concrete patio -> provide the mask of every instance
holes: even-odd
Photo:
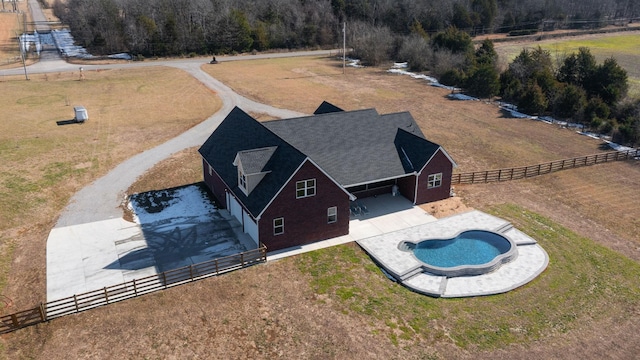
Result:
[[[509,222],[479,211],[471,211],[432,222],[356,241],[375,261],[400,283],[417,292],[436,297],[464,297],[488,295],[507,292],[528,283],[544,271],[549,261],[548,256],[535,240],[511,226]],[[493,231],[513,240],[517,246],[518,254],[517,258],[486,274],[471,276],[450,277],[435,275],[424,270],[423,265],[411,252],[403,251],[398,248],[399,242],[405,240],[416,242],[431,238],[445,239],[454,237],[461,232],[470,229]]]

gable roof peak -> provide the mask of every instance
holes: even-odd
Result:
[[[242,150],[238,152],[234,160],[234,166],[241,166],[244,173],[248,175],[262,173],[266,165],[277,149],[277,146],[270,146],[270,147]]]
[[[314,115],[318,115],[327,113],[340,112],[344,111],[344,110],[326,101],[323,101],[317,109],[315,110]]]

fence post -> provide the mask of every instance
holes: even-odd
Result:
[[[241,262],[241,266],[244,267],[244,252],[241,252],[240,255]]]
[[[42,323],[43,322],[47,321],[46,312],[46,310],[44,304],[41,302],[40,301],[39,311],[41,319]]]
[[[138,296],[136,284],[136,280],[134,277],[133,281],[134,293],[134,294],[136,298]]]
[[[12,326],[17,329],[19,327],[19,323],[17,319],[17,317],[15,313],[14,313],[10,315],[12,323]]]
[[[220,274],[219,273],[219,267],[218,260],[217,259],[213,260],[215,261],[216,275]]]
[[[79,308],[76,294],[73,295],[73,296],[76,309],[76,312],[79,312]]]
[[[105,300],[108,305],[109,302],[107,289],[105,286],[103,289]]]
[[[193,275],[193,265],[192,263],[189,267],[190,273],[190,278],[192,282],[194,280]]]

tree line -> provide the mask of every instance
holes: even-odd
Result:
[[[577,53],[568,54],[554,63],[550,52],[539,47],[533,50],[524,49],[509,65],[507,70],[500,75],[500,95],[503,100],[515,103],[520,111],[536,115],[549,115],[561,119],[565,119],[582,124],[593,131],[612,135],[614,141],[634,146],[640,144],[640,99],[627,98],[628,79],[626,70],[619,66],[614,58],[608,58],[599,64],[588,48],[580,48]]]
[[[526,0],[458,0],[446,1],[424,0],[156,0],[56,0],[53,6],[55,14],[69,27],[78,44],[97,54],[124,52],[146,56],[162,56],[194,53],[203,54],[242,52],[275,48],[294,48],[338,45],[342,37],[342,23],[354,24],[353,31],[365,24],[376,31],[387,31],[394,35],[407,36],[418,27],[428,34],[433,35],[453,26],[470,34],[571,27],[599,27],[612,22],[623,22],[640,17],[640,2],[633,0]]]
[[[640,144],[640,102],[627,99],[627,74],[612,58],[598,65],[587,48],[554,62],[548,52],[541,49],[524,50],[501,74],[492,41],[486,41],[475,47],[471,36],[479,33],[508,32],[514,35],[559,28],[598,27],[611,23],[625,23],[640,16],[640,1],[630,0],[526,0],[461,0],[445,1],[423,0],[126,0],[55,0],[54,12],[70,29],[77,43],[95,54],[128,52],[140,59],[149,56],[165,56],[195,54],[215,54],[282,49],[341,46],[343,22],[347,24],[346,35],[353,55],[369,65],[377,65],[390,60],[406,61],[414,71],[428,71],[445,84],[463,88],[472,95],[484,98],[500,95],[503,99],[514,103],[524,112],[572,119],[604,133],[612,133],[621,143]]]
[[[387,40],[386,47],[390,51],[392,59],[408,62],[410,68],[417,71],[428,71],[439,79],[441,83],[462,89],[465,93],[481,98],[490,99],[499,95],[501,100],[516,105],[519,111],[531,115],[546,116],[581,124],[592,131],[612,136],[614,141],[633,146],[640,145],[640,99],[628,98],[628,76],[626,70],[619,66],[615,58],[608,58],[599,64],[588,48],[580,48],[577,53],[551,56],[551,52],[540,47],[531,50],[524,48],[502,73],[498,63],[498,57],[492,41],[484,40],[479,46],[475,46],[469,34],[453,26],[430,37],[415,24],[414,34],[395,41]],[[364,58],[371,57],[373,51],[361,48],[355,41],[354,52]],[[385,37],[379,37],[379,41],[367,43],[380,45]],[[368,62],[384,61],[377,58]]]

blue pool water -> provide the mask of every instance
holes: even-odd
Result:
[[[498,234],[490,232],[478,230],[470,230],[462,233],[456,237],[451,239],[442,239],[426,240],[417,244],[413,250],[415,256],[423,262],[429,265],[445,268],[467,265],[482,265],[490,262],[498,256],[507,252],[511,249],[511,243],[505,238]]]

